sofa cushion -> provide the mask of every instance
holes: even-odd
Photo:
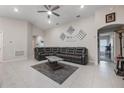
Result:
[[[52,52],[55,53],[59,53],[59,48],[52,48]]]
[[[83,57],[80,56],[67,54],[68,55],[64,55],[67,57],[73,59],[71,60],[76,59],[81,59]]]
[[[73,55],[75,51],[75,48],[67,48],[67,54],[72,54]]]
[[[80,56],[72,55],[70,56],[74,59],[81,59],[83,57]]]
[[[57,56],[63,58],[64,60],[76,63],[79,62],[81,64],[86,64],[88,61],[88,52],[86,48],[82,47],[45,47],[43,48],[35,48],[35,58],[38,60],[43,60],[43,58],[45,58],[47,56]]]
[[[75,55],[77,55],[81,56],[83,52],[82,53],[83,48],[76,48],[75,53]]]
[[[51,48],[45,48],[45,53],[50,53],[51,52]]]
[[[65,54],[67,53],[67,49],[65,48],[60,48],[60,53]]]
[[[41,53],[40,55],[48,56],[50,54],[48,53]]]
[[[64,54],[59,54],[61,53],[55,55],[59,56],[67,56]]]
[[[36,48],[36,51],[39,52],[44,52],[44,48]]]

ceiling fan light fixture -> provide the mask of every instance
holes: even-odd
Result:
[[[84,5],[81,5],[80,8],[84,8]]]
[[[53,13],[50,11],[47,12],[49,16],[50,15]]]
[[[78,18],[80,18],[80,15],[75,16]]]
[[[13,8],[14,13],[15,12],[19,12],[18,8]]]

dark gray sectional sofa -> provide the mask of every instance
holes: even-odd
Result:
[[[46,47],[42,48],[35,48],[35,59],[39,61],[47,59],[44,57],[49,56],[57,56],[62,58],[66,61],[75,63],[85,65],[88,63],[88,50],[84,47]]]

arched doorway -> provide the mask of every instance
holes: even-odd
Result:
[[[99,29],[97,33],[98,39],[98,63],[100,63],[102,61],[111,62],[115,62],[115,60],[116,56],[120,54],[119,50],[120,51],[119,35],[115,32],[119,29],[119,28],[124,27],[124,24],[111,24],[113,25],[108,25],[103,27]],[[124,46],[123,39],[122,41],[122,42]],[[124,50],[124,49],[122,50],[123,52]]]

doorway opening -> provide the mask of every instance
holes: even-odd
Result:
[[[38,48],[43,47],[45,46],[43,38],[40,36],[33,36],[32,39],[33,37],[32,41],[32,45],[33,57],[34,59],[34,50],[36,47],[40,47]]]
[[[114,54],[113,56],[113,33],[111,32],[107,33],[100,33],[99,36],[100,52],[99,50],[100,54],[99,57],[100,55],[100,60],[102,61],[113,62],[112,57],[113,59]]]
[[[114,63],[117,61],[115,60],[116,58],[120,53],[120,49],[119,36],[117,32],[116,32],[120,27],[124,26],[124,25],[120,24],[112,24],[114,25],[109,25],[99,29],[97,34],[98,38],[98,64],[104,61],[105,62],[109,62]],[[122,39],[123,46],[124,46],[124,45],[124,43]],[[123,47],[122,52],[123,50],[124,52],[124,47]]]

